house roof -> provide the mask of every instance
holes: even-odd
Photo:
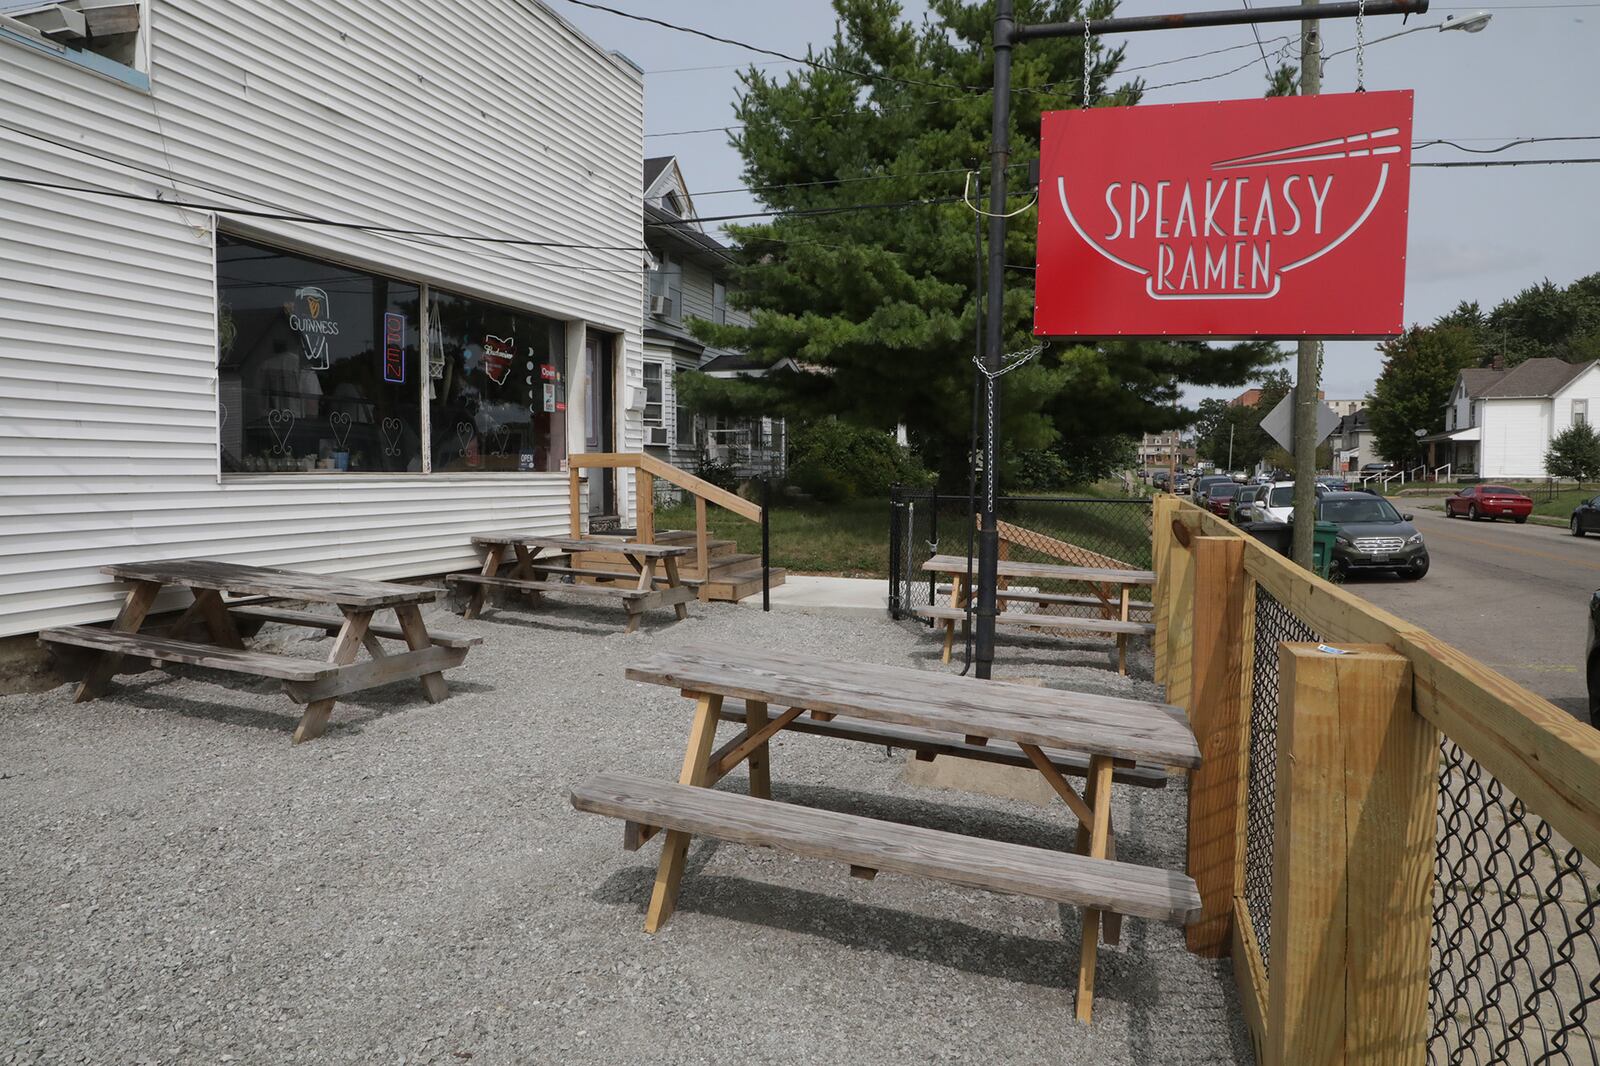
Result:
[[[713,266],[727,264],[733,260],[729,249],[713,237],[696,228],[691,220],[682,219],[666,210],[647,202],[644,206],[646,244],[657,238],[670,243]]]
[[[673,162],[675,157],[670,155],[645,159],[643,165],[643,189],[648,190],[661,175]]]
[[[1366,409],[1362,408],[1351,414],[1342,416],[1334,432],[1336,434],[1342,435],[1354,432],[1370,431],[1369,417]]]
[[[1574,364],[1553,356],[1530,359],[1507,371],[1480,394],[1486,399],[1513,398],[1548,398],[1553,396],[1593,364],[1589,363]]]
[[[1488,368],[1472,368],[1460,371],[1460,379],[1464,386],[1468,398],[1476,398],[1482,395],[1485,391],[1504,377],[1507,372],[1503,370]]]

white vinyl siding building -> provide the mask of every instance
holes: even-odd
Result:
[[[1600,410],[1600,363],[1570,364],[1555,358],[1534,358],[1508,370],[1475,368],[1461,372],[1453,389],[1444,433],[1429,437],[1442,461],[1453,461],[1457,473],[1470,472],[1485,480],[1541,479],[1548,476],[1544,458],[1553,438],[1574,424],[1590,421],[1591,413]]]
[[[602,343],[613,360],[615,447],[638,451],[644,442],[635,391],[642,387],[638,173],[642,158],[642,77],[631,64],[600,49],[535,0],[481,0],[470,7],[394,0],[148,0],[139,28],[148,81],[110,76],[55,52],[11,23],[0,22],[0,174],[42,184],[7,183],[0,199],[0,637],[113,616],[121,595],[98,570],[107,563],[195,556],[374,578],[420,576],[476,565],[471,533],[510,526],[558,531],[568,523],[564,473],[434,469],[441,432],[428,426],[436,337],[403,385],[420,407],[416,467],[379,474],[308,455],[316,470],[224,469],[224,442],[236,436],[219,362],[219,332],[233,333],[219,307],[219,247],[237,240],[429,290],[549,320],[551,343],[567,367],[563,395],[585,396],[585,343]],[[585,447],[585,404],[573,401],[562,431],[571,451]],[[549,246],[482,245],[458,234],[529,239]],[[310,217],[423,233],[309,224]],[[409,330],[427,321],[420,305]]]

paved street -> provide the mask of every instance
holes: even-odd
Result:
[[[1401,511],[1411,511],[1431,553],[1432,569],[1424,579],[1415,582],[1383,577],[1352,578],[1349,588],[1382,607],[1425,628],[1586,721],[1588,717],[1584,664],[1587,605],[1591,592],[1600,587],[1600,537],[1572,538],[1562,529],[1503,521],[1474,523],[1396,500]]]

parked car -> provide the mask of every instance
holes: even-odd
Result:
[[[1590,723],[1596,728],[1600,728],[1600,651],[1597,647],[1597,624],[1600,620],[1600,589],[1592,594],[1589,607],[1588,634],[1586,652],[1586,673]]]
[[[1206,505],[1203,498],[1212,486],[1225,483],[1231,484],[1231,477],[1224,475],[1205,475],[1197,479],[1194,483],[1194,495],[1196,502],[1202,506]]]
[[[1241,487],[1230,479],[1210,484],[1199,502],[1219,517],[1228,518],[1231,513],[1231,504]]]
[[[1347,482],[1343,478],[1333,475],[1320,475],[1316,477],[1317,484],[1327,491],[1347,491],[1349,487]]]
[[[1354,571],[1390,570],[1407,579],[1419,579],[1427,573],[1431,562],[1421,534],[1412,524],[1412,515],[1398,513],[1386,499],[1359,492],[1331,492],[1321,495],[1317,505],[1317,519],[1337,525],[1331,567],[1336,579]]]
[[[1531,498],[1506,486],[1491,484],[1467,486],[1445,500],[1445,512],[1447,517],[1467,517],[1474,521],[1484,518],[1512,517],[1517,524],[1526,523],[1534,505]]]
[[[1230,502],[1230,508],[1229,519],[1235,524],[1242,524],[1251,520],[1253,503],[1260,490],[1260,486],[1253,484],[1248,484],[1240,487],[1238,491]]]
[[[1253,503],[1254,509],[1251,520],[1264,521],[1288,522],[1292,520],[1294,487],[1294,481],[1279,481],[1263,487],[1259,490]],[[1325,490],[1319,483],[1315,491],[1319,497],[1323,495]]]
[[[1569,523],[1569,528],[1572,535],[1581,537],[1590,532],[1600,532],[1600,496],[1581,503],[1574,508]]]
[[[1394,464],[1386,462],[1372,462],[1363,465],[1360,469],[1360,473],[1364,477],[1371,475],[1392,473],[1394,469]]]

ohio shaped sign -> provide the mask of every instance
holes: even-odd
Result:
[[[1294,337],[1376,338],[1402,332],[1413,95],[1408,91],[1054,111],[1043,114],[1035,330],[1039,336]]]

